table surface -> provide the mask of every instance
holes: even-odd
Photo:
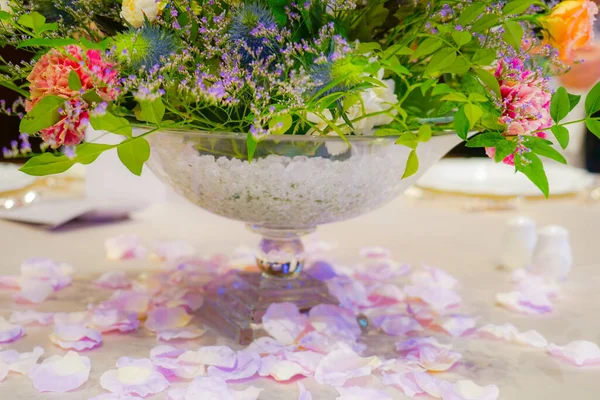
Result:
[[[573,340],[586,339],[600,344],[600,319],[597,314],[600,303],[600,262],[598,258],[598,227],[600,223],[600,203],[565,200],[525,203],[517,211],[467,212],[438,200],[419,200],[400,198],[387,206],[360,218],[319,228],[320,239],[338,244],[333,253],[340,261],[351,262],[357,258],[359,249],[367,244],[390,247],[396,260],[412,263],[424,262],[444,269],[458,278],[461,284],[459,292],[463,299],[462,312],[480,316],[480,324],[513,322],[520,330],[536,329],[554,343],[563,345]],[[197,246],[199,253],[230,252],[241,243],[252,245],[258,240],[239,223],[215,216],[186,204],[156,204],[137,215],[130,221],[50,232],[29,225],[0,221],[0,274],[18,274],[20,263],[26,258],[40,256],[68,262],[76,267],[77,274],[75,283],[38,307],[39,311],[83,311],[88,303],[94,303],[108,296],[104,290],[90,290],[89,279],[109,270],[124,270],[134,273],[152,270],[156,265],[149,261],[109,262],[104,257],[103,240],[122,233],[137,233],[147,243],[162,240],[184,239]],[[511,290],[510,274],[496,267],[496,251],[505,221],[516,214],[530,216],[540,224],[561,224],[571,231],[575,262],[575,266],[567,282],[563,284],[555,309],[550,315],[536,317],[514,314],[494,306],[494,294]],[[452,340],[456,350],[463,354],[463,361],[449,373],[441,374],[441,379],[470,379],[481,385],[498,384],[502,400],[532,400],[597,399],[600,391],[600,368],[575,368],[541,351],[499,342],[463,338]],[[27,377],[11,374],[0,385],[0,399],[87,399],[103,392],[99,384],[100,374],[114,366],[120,356],[148,357],[150,349],[157,344],[155,337],[141,331],[133,335],[106,335],[103,347],[85,354],[92,360],[92,370],[89,381],[77,391],[65,394],[38,394]],[[28,328],[24,338],[3,347],[29,352],[36,345],[44,346],[47,356],[65,352],[51,345],[48,339],[49,328]],[[267,379],[256,379],[250,384],[265,388],[260,400],[280,400],[297,399],[297,384],[279,384]],[[315,400],[336,399],[336,391],[309,378],[303,381]],[[0,292],[0,315],[8,317],[11,310],[28,308],[14,303],[9,292]],[[207,333],[203,338],[188,343],[189,347],[217,344],[231,344],[226,340]],[[407,398],[394,389],[384,388],[395,400]],[[368,384],[383,388],[374,376]],[[151,398],[166,399],[165,392]]]

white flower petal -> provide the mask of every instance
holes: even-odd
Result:
[[[24,330],[21,326],[9,323],[4,317],[0,317],[0,343],[4,343],[11,342],[20,338],[24,335]]]
[[[322,384],[328,384],[334,386],[342,386],[348,379],[370,375],[374,369],[381,365],[381,360],[377,357],[371,357],[363,358],[349,348],[343,348],[332,352],[325,356],[318,366],[315,372],[315,379]]]
[[[262,319],[263,324],[263,328],[269,335],[285,345],[289,345],[294,344],[300,335],[306,328],[308,324],[308,317],[300,313],[296,305],[291,303],[275,303],[270,305]]]
[[[553,357],[560,357],[572,363],[577,366],[595,365],[600,364],[600,347],[595,343],[589,341],[581,340],[579,341],[574,341],[569,343],[565,346],[558,346],[554,344],[548,345],[547,350]]]
[[[312,400],[312,396],[311,392],[307,391],[304,385],[300,382],[297,383],[299,390],[299,395],[298,400]]]
[[[79,356],[77,353],[70,351],[64,357],[57,355],[51,357],[47,359],[41,364],[35,365],[30,369],[29,374],[35,388],[40,392],[67,392],[75,389],[83,385],[88,380],[91,367],[90,359],[87,357]]]
[[[355,387],[340,387],[336,388],[336,389],[340,395],[335,400],[363,400],[367,399],[372,400],[393,400],[392,396],[382,391],[374,389],[368,388],[359,387],[353,386]]]
[[[32,310],[25,311],[13,311],[10,317],[10,322],[14,324],[26,325],[37,324],[45,326],[50,325],[54,322],[54,313],[47,313],[39,312]]]
[[[19,353],[17,350],[6,350],[0,352],[0,359],[7,365],[9,370],[18,373],[25,375],[29,372],[32,367],[36,365],[39,359],[44,353],[44,348],[37,346],[30,352]]]
[[[121,357],[117,363],[117,369],[107,371],[100,377],[100,383],[103,388],[113,393],[125,395],[135,395],[143,397],[153,394],[160,393],[169,387],[169,383],[161,373],[157,371],[152,362],[148,359],[134,359],[126,357]]]
[[[482,327],[477,330],[478,335],[494,339],[506,341],[537,348],[545,348],[549,342],[538,332],[534,330],[529,330],[523,333],[519,332],[517,328],[514,325],[507,323],[500,325],[495,325],[489,324]]]
[[[109,238],[107,239],[104,244],[107,259],[115,261],[120,260],[141,259],[146,257],[147,251],[142,245],[139,236],[131,234],[127,234]]]

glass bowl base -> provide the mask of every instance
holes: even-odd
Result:
[[[247,345],[255,339],[264,335],[260,328],[263,316],[271,304],[288,302],[294,304],[303,312],[307,312],[312,308],[320,304],[338,304],[337,299],[330,295],[326,284],[303,273],[294,278],[285,279],[266,276],[260,272],[231,271],[210,282],[205,288],[205,299],[203,307],[200,311],[200,316],[205,323],[222,335],[230,338],[242,345]]]

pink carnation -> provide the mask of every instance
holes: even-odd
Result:
[[[53,148],[57,148],[63,145],[70,146],[74,146],[80,143],[84,139],[85,131],[89,124],[89,114],[87,104],[78,100],[65,101],[65,106],[59,111],[63,117],[58,123],[41,131],[42,139]]]

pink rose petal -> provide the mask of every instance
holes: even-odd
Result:
[[[106,393],[97,396],[90,399],[88,400],[139,400],[140,398],[141,397],[135,396],[127,395],[112,393]]]
[[[402,392],[411,398],[417,395],[425,393],[416,382],[414,378],[412,373],[397,373],[393,374],[384,374],[382,381],[384,385],[394,387]]]
[[[118,291],[113,294],[109,300],[99,305],[102,308],[106,308],[117,309],[126,312],[135,313],[139,316],[142,316],[146,314],[150,306],[150,297],[148,294],[132,291]]]
[[[27,325],[38,324],[44,326],[51,325],[54,321],[54,313],[47,313],[39,312],[31,310],[26,311],[13,311],[10,317],[10,322],[14,324]]]
[[[179,365],[177,359],[181,355],[187,351],[183,349],[178,349],[174,347],[166,345],[159,345],[150,350],[150,359],[156,367],[160,368],[164,375],[168,370],[169,374],[178,368]]]
[[[192,379],[196,377],[206,375],[207,367],[214,366],[224,369],[233,369],[236,364],[236,353],[228,347],[224,346],[206,346],[194,351],[187,351],[178,356],[176,362],[176,368],[172,369],[173,373],[177,376],[186,379]]]
[[[209,366],[207,370],[208,376],[221,378],[226,381],[234,380],[238,380],[250,378],[257,374],[261,365],[261,359],[259,354],[249,351],[239,351],[236,355],[236,362],[233,368],[229,368],[214,366]]]
[[[111,271],[105,273],[98,278],[94,282],[95,285],[103,288],[115,290],[120,289],[127,289],[131,288],[132,282],[127,276],[125,272],[121,271]]]
[[[392,396],[382,391],[374,389],[354,386],[355,387],[337,387],[336,389],[340,395],[336,400],[363,400],[367,399],[372,400],[393,400]]]
[[[397,285],[393,284],[379,284],[375,285],[368,289],[368,298],[373,306],[383,306],[396,303],[400,303],[406,300],[406,295]]]
[[[584,366],[600,364],[600,347],[596,344],[589,341],[582,340],[578,341],[569,342],[566,346],[558,346],[554,344],[548,344],[547,349],[548,353],[555,357],[559,357],[568,361],[577,366]]]
[[[312,373],[294,361],[287,360],[281,355],[268,355],[262,359],[259,371],[259,375],[264,377],[269,376],[273,378],[277,381],[287,381],[296,376],[308,376]]]
[[[82,312],[60,312],[54,314],[54,321],[55,325],[82,325],[88,322],[90,315],[86,310]]]
[[[51,357],[43,361],[43,363],[32,367],[29,372],[29,376],[33,382],[33,386],[40,392],[67,392],[75,389],[87,382],[91,368],[90,358],[86,357],[80,356],[75,352],[70,351],[64,357],[57,355]]]
[[[299,395],[298,400],[312,400],[312,394],[308,391],[307,391],[305,387],[301,382],[297,382],[297,383],[299,390]]]
[[[368,307],[372,305],[370,300],[364,283],[345,276],[339,276],[337,277],[326,281],[330,294],[337,298],[341,307],[354,311],[356,311],[361,307]]]
[[[145,328],[155,332],[180,328],[182,328],[188,325],[192,318],[183,307],[175,307],[173,308],[158,308],[148,313],[147,319],[145,323]]]
[[[24,330],[21,326],[12,324],[7,321],[4,317],[0,317],[0,343],[4,343],[11,342],[20,338],[25,334]]]
[[[115,261],[121,260],[140,259],[147,257],[147,250],[142,246],[140,238],[136,235],[130,234],[126,234],[107,239],[104,244],[107,259]]]
[[[415,285],[413,286],[406,286],[405,291],[409,298],[417,299],[425,303],[438,312],[446,310],[450,308],[456,307],[461,304],[461,299],[455,291],[443,287],[433,286]]]
[[[117,363],[117,369],[110,370],[103,373],[100,379],[100,384],[104,389],[114,393],[125,395],[137,395],[143,397],[161,392],[169,387],[169,383],[163,375],[157,370],[149,359],[136,359],[125,357],[121,357]]]
[[[86,325],[90,328],[96,329],[102,333],[115,332],[127,333],[136,331],[139,327],[140,323],[135,313],[129,313],[115,309],[101,308],[96,308],[91,311],[89,318],[89,320]]]
[[[540,314],[545,314],[551,312],[553,307],[547,295],[541,291],[527,293],[518,291],[515,291],[507,293],[498,293],[496,296],[496,302],[501,306],[507,309],[507,310],[531,315]]]
[[[184,328],[179,328],[175,329],[163,330],[157,333],[157,339],[162,341],[183,340],[188,340],[195,339],[200,337],[206,333],[206,329],[189,327]]]
[[[294,362],[302,367],[312,375],[316,370],[319,365],[325,356],[320,353],[312,351],[285,351],[283,356],[286,360]]]
[[[353,274],[353,277],[359,280],[369,283],[384,283],[397,280],[409,274],[412,268],[409,264],[400,264],[389,259],[369,259],[366,263],[358,266],[358,271]]]
[[[150,255],[151,258],[158,261],[169,262],[174,262],[178,260],[193,257],[196,253],[196,249],[189,243],[182,241],[170,241],[166,242],[160,242],[155,244]]]
[[[446,371],[453,367],[462,357],[461,354],[442,348],[427,346],[419,348],[418,355],[418,364],[427,371],[438,372]]]
[[[22,279],[20,291],[12,296],[14,300],[20,303],[24,303],[39,304],[44,302],[54,293],[54,289],[51,283],[32,278]]]
[[[493,385],[482,387],[471,381],[463,380],[464,381],[459,381],[454,384],[445,384],[441,386],[442,400],[497,400],[499,397],[499,390],[497,386]]]
[[[425,393],[433,397],[437,398],[441,398],[441,388],[444,382],[441,380],[425,372],[413,372],[412,376],[419,388]]]
[[[246,350],[257,353],[262,356],[267,355],[282,353],[288,347],[284,345],[276,340],[270,337],[261,337],[252,342],[246,349]]]
[[[5,379],[9,372],[9,369],[8,364],[7,364],[3,361],[0,358],[0,382],[1,382]]]
[[[369,246],[363,247],[360,251],[360,256],[364,258],[373,259],[389,259],[391,256],[391,251],[386,248],[378,246]]]
[[[35,258],[24,261],[21,267],[21,276],[23,280],[33,279],[46,282],[52,285],[55,290],[59,290],[71,284],[74,271],[73,267],[64,263],[58,263],[49,259]]]
[[[15,350],[6,350],[0,352],[0,359],[8,368],[8,370],[25,375],[29,372],[32,367],[37,364],[38,360],[44,353],[44,349],[38,346],[34,348],[32,352],[28,352],[20,353]]]
[[[415,285],[420,285],[431,286],[429,285],[439,286],[446,289],[451,289],[455,288],[458,282],[457,279],[452,276],[444,271],[440,269],[426,265],[422,265],[420,270],[415,271],[411,276],[411,282]]]
[[[489,324],[482,327],[477,330],[478,335],[489,338],[506,341],[537,348],[545,348],[548,343],[544,336],[543,336],[538,332],[534,330],[529,330],[523,333],[519,332],[517,328],[514,325],[507,323],[500,325],[493,325]]]
[[[476,328],[478,318],[474,317],[459,315],[452,315],[450,316],[443,317],[435,323],[440,327],[440,328],[451,336],[456,337],[467,335],[474,332]]]
[[[424,331],[418,321],[408,316],[400,315],[393,315],[391,316],[386,316],[378,320],[376,323],[382,330],[386,334],[392,336],[404,336],[409,334]]]
[[[20,276],[10,275],[0,275],[0,289],[18,290],[20,287],[21,282],[21,278]]]
[[[78,351],[89,350],[97,347],[102,344],[102,336],[100,332],[80,325],[56,325],[53,332],[50,336],[51,342],[64,349],[70,349]]]
[[[322,384],[328,384],[334,386],[342,386],[349,379],[370,375],[372,371],[381,365],[381,360],[377,357],[371,357],[363,358],[349,348],[344,348],[332,352],[325,356],[318,366],[315,372],[315,379]]]
[[[236,391],[228,387],[226,382],[220,378],[216,377],[198,377],[185,389],[175,389],[168,392],[168,400],[190,400],[194,399],[219,400],[257,400],[259,395],[264,390],[252,386],[242,391]]]
[[[285,345],[289,345],[294,344],[299,336],[306,328],[308,324],[308,317],[300,313],[296,305],[289,303],[275,303],[270,305],[262,319],[263,324],[263,328],[269,335]]]
[[[298,344],[302,348],[323,354],[327,354],[337,349],[350,347],[355,351],[361,351],[365,346],[362,344],[357,343],[355,339],[350,337],[337,337],[329,335],[325,335],[316,331],[312,331],[307,334],[302,336]]]
[[[344,336],[342,337],[358,338],[362,332],[354,314],[347,310],[338,306],[337,305],[319,305],[311,309],[309,313],[309,324],[317,331],[326,335],[337,337]]]
[[[154,305],[160,307],[167,307],[172,308],[181,306],[191,313],[200,309],[203,304],[203,298],[202,294],[187,289],[175,288],[164,290],[163,288],[161,295],[153,298]]]
[[[432,337],[420,337],[418,338],[414,338],[399,342],[395,344],[397,351],[401,353],[411,352],[428,346],[440,349],[451,349],[452,345],[445,345],[438,342],[438,340]]]

